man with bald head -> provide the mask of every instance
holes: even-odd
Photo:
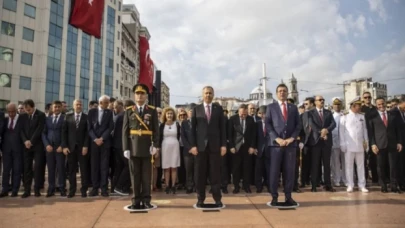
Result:
[[[9,103],[7,106],[8,117],[3,120],[1,120],[0,125],[5,126],[0,129],[4,130],[3,134],[1,135],[2,139],[2,143],[3,161],[2,190],[0,194],[0,197],[4,197],[8,196],[10,191],[12,197],[16,197],[20,188],[22,168],[23,143],[20,136],[22,124],[18,121],[19,117],[19,114],[17,114],[17,105],[13,103]],[[10,187],[10,181],[13,184]]]

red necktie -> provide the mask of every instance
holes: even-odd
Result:
[[[387,128],[388,123],[387,122],[387,118],[385,112],[383,112],[382,115],[382,119],[384,123],[384,124]]]
[[[11,118],[10,127],[9,125],[9,130],[13,130],[14,120],[14,118]]]
[[[286,105],[283,101],[282,106],[282,110],[283,114],[282,112],[284,120],[287,121],[287,110]]]

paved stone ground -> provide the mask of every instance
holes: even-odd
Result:
[[[153,203],[157,204],[159,208],[148,213],[138,214],[132,214],[122,209],[130,202],[130,197],[114,197],[104,198],[100,197],[83,199],[77,196],[72,199],[57,197],[49,199],[43,196],[39,198],[32,197],[25,199],[8,197],[0,199],[0,227],[107,227],[222,227],[332,227],[405,227],[405,194],[382,194],[377,187],[373,187],[371,192],[367,194],[356,192],[350,194],[345,192],[345,188],[338,188],[338,192],[334,193],[322,192],[312,193],[306,188],[302,194],[293,194],[294,199],[302,205],[295,210],[281,210],[269,208],[264,204],[271,199],[267,193],[257,194],[228,194],[223,197],[223,202],[227,207],[219,212],[203,212],[192,207],[196,200],[196,194],[187,195],[180,191],[175,195],[167,195],[163,192],[153,193]],[[283,195],[278,199],[283,201]]]

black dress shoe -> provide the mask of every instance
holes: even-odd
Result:
[[[316,187],[312,187],[311,192],[317,192],[317,188]]]
[[[172,187],[171,190],[173,194],[176,194],[176,187]]]
[[[56,195],[55,194],[54,192],[49,192],[46,194],[46,198],[48,198]]]
[[[18,195],[18,193],[17,192],[13,192],[11,195],[11,197],[17,197]]]
[[[169,194],[170,192],[170,187],[166,187],[165,190],[166,194]]]
[[[400,190],[395,186],[391,188],[391,192],[393,193],[397,193],[401,194],[403,192]]]
[[[143,205],[145,209],[149,209],[153,208],[153,204],[152,206],[150,202],[147,202],[143,204]]]
[[[22,198],[26,198],[32,195],[30,194],[32,193],[24,192],[22,196],[20,197]]]
[[[291,198],[287,199],[286,198],[285,205],[286,206],[297,206],[298,204]]]
[[[221,208],[223,207],[223,203],[220,201],[216,201],[215,203],[216,207]]]
[[[67,196],[66,191],[61,191],[60,196],[62,197],[66,197]]]
[[[90,197],[94,197],[99,195],[98,190],[95,190],[95,189],[91,191],[89,195]]]
[[[256,193],[262,193],[263,189],[264,188],[257,188]]]
[[[193,189],[187,189],[186,192],[186,194],[191,194],[193,191]]]
[[[134,204],[130,206],[130,209],[135,210],[137,210],[141,209],[141,205],[138,203],[139,204]]]
[[[204,201],[200,200],[198,200],[197,204],[196,202],[196,207],[200,208],[204,207]]]
[[[327,191],[332,192],[336,192],[336,190],[331,186],[325,186],[324,190],[325,189]]]
[[[301,188],[305,188],[306,185],[305,184],[301,184],[300,187]]]
[[[233,194],[236,194],[240,192],[240,189],[239,188],[235,188],[233,191]]]
[[[107,191],[102,191],[101,196],[104,197],[109,197],[109,195]]]
[[[278,202],[278,198],[273,198],[271,202],[271,206],[277,206]]]
[[[87,197],[87,193],[86,192],[82,192],[81,195],[82,198],[86,198]]]
[[[252,193],[250,187],[245,187],[244,190],[246,193]]]
[[[294,188],[293,191],[297,193],[301,193],[302,191],[298,188]]]
[[[8,192],[4,192],[0,193],[0,198],[7,197],[9,195]]]
[[[387,186],[382,186],[381,188],[381,192],[384,193],[388,193],[388,191]]]
[[[33,196],[37,197],[40,197],[41,195],[42,194],[38,191],[34,193],[36,194]]]

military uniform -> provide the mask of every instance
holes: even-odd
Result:
[[[340,148],[339,131],[340,120],[343,115],[343,113],[341,112],[337,112],[333,111],[333,115],[336,125],[335,129],[332,132],[332,138],[333,144],[332,148],[331,165],[332,175],[333,181],[335,186],[340,186],[340,185],[341,180],[344,184],[347,184],[345,173],[345,163],[344,152],[343,154]],[[332,99],[333,106],[334,105],[341,105],[342,103],[342,99],[338,97],[336,97]]]
[[[365,117],[364,114],[356,113],[350,111],[341,117],[340,122],[339,136],[340,138],[340,146],[341,150],[345,153],[345,165],[346,177],[348,185],[347,192],[352,192],[354,186],[353,175],[354,177],[353,170],[354,168],[353,163],[355,162],[357,166],[358,185],[359,189],[363,192],[369,192],[365,187],[366,183],[364,169],[364,149],[368,152],[369,148],[368,143],[368,136]],[[361,104],[360,96],[350,103],[351,105],[356,104]]]
[[[122,139],[123,141],[123,150],[125,153],[129,153],[129,164],[133,193],[132,204],[135,209],[142,209],[142,207],[150,208],[151,194],[151,188],[152,166],[151,160],[153,152],[152,148],[159,148],[159,132],[157,112],[155,107],[146,104],[140,105],[137,104],[127,108],[124,114]],[[142,84],[134,85],[134,93],[142,92],[148,94],[148,88]],[[143,206],[139,205],[142,203]]]

